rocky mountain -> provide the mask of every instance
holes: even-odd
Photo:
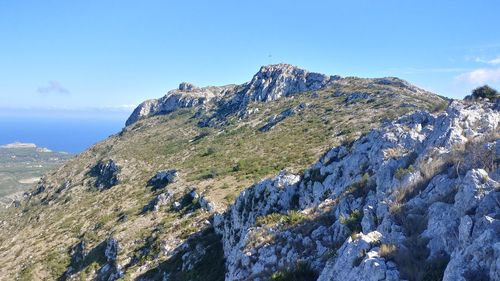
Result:
[[[500,242],[499,214],[500,184],[499,156],[500,152],[500,113],[490,105],[454,103],[443,114],[437,115],[421,112],[405,116],[370,133],[351,144],[337,147],[329,151],[302,175],[282,174],[257,184],[244,191],[227,211],[215,217],[215,229],[222,237],[226,262],[226,280],[265,280],[269,277],[282,280],[276,272],[302,270],[297,263],[307,263],[311,275],[317,275],[319,280],[499,280]]]
[[[252,102],[266,102],[273,101],[299,93],[318,90],[330,86],[346,84],[350,84],[349,79],[343,79],[339,76],[329,76],[304,70],[288,64],[265,65],[254,75],[251,81],[240,85],[230,85],[219,87],[207,87],[199,88],[190,83],[184,82],[180,84],[178,89],[169,91],[165,96],[159,99],[145,101],[137,107],[125,124],[130,125],[143,118],[158,115],[164,115],[181,108],[197,108],[207,111],[212,111],[212,115],[219,117],[237,112],[241,115],[245,115],[248,105]],[[422,97],[431,98],[431,94],[404,81],[396,78],[384,78],[380,79],[364,80],[363,82],[368,84],[391,85],[406,89]],[[361,98],[367,98],[368,94],[359,93]]]
[[[498,101],[484,100],[450,101],[396,78],[361,78],[322,75],[284,64],[263,66],[249,82],[239,85],[199,87],[185,82],[162,98],[144,102],[134,111],[123,130],[72,159],[58,170],[43,177],[21,204],[0,215],[0,279],[18,280],[499,280],[499,248],[499,128],[500,117]]]

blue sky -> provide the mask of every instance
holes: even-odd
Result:
[[[199,85],[217,85],[248,82],[261,65],[284,62],[322,73],[367,77],[398,76],[424,88],[449,97],[461,98],[474,87],[486,83],[500,89],[500,1],[367,1],[186,1],[134,1],[120,0],[50,1],[0,1],[0,108],[12,112],[25,112],[59,110],[82,113],[128,111],[143,100],[160,96],[184,80]]]

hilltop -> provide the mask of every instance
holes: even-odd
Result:
[[[109,280],[150,280],[236,280],[282,280],[297,268],[296,260],[305,261],[298,268],[327,281],[338,274],[346,279],[371,273],[402,278],[408,274],[404,268],[380,254],[381,246],[400,249],[425,231],[430,240],[417,247],[423,254],[410,262],[421,262],[444,251],[449,259],[459,242],[444,246],[432,239],[449,230],[439,228],[439,219],[420,209],[443,199],[446,205],[461,189],[461,181],[469,173],[467,187],[479,177],[485,180],[484,195],[496,193],[496,165],[487,168],[463,163],[458,165],[450,162],[433,173],[424,172],[423,163],[432,162],[456,150],[451,144],[466,144],[467,140],[477,135],[487,143],[496,141],[486,137],[498,127],[498,110],[490,103],[453,104],[448,107],[450,101],[397,78],[361,78],[319,74],[285,64],[263,66],[246,84],[200,87],[185,82],[161,98],[147,101],[138,106],[121,131],[70,160],[55,172],[45,175],[18,208],[11,208],[2,217],[0,275],[6,278]],[[433,188],[446,174],[448,184],[456,187],[434,197]],[[414,215],[423,225],[406,233],[405,218]],[[467,213],[472,222],[480,221],[491,209],[481,213]],[[435,212],[458,212],[450,221],[455,222],[461,211],[450,211],[448,204]],[[373,271],[374,262],[385,265],[385,270]],[[472,235],[464,246],[472,245],[477,237]],[[419,189],[402,191],[415,184]],[[421,193],[434,199],[415,197]],[[344,256],[355,252],[364,253],[357,256]],[[423,251],[428,244],[432,252]]]

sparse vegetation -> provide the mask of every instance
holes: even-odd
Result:
[[[399,167],[395,172],[394,176],[398,179],[400,180],[404,178],[403,177],[409,174],[414,172],[415,170],[413,166],[414,165],[409,165],[407,168]]]
[[[376,186],[375,182],[374,181],[370,179],[370,175],[368,173],[364,173],[360,181],[353,184],[349,186],[346,190],[346,195],[350,194],[357,198],[361,197],[365,197],[371,190],[375,190]]]
[[[379,255],[385,259],[388,260],[394,260],[397,249],[397,246],[393,244],[382,244],[380,247],[379,251]]]
[[[294,210],[290,210],[292,211],[289,211],[285,214],[275,213],[271,213],[271,214],[259,217],[256,220],[256,224],[259,226],[263,226],[281,224],[285,226],[294,226],[300,223],[306,219],[306,217],[302,212]]]
[[[290,268],[274,273],[271,277],[271,281],[315,281],[319,275],[313,270],[312,270],[309,264],[302,262],[298,262],[294,268]]]
[[[347,216],[341,216],[340,219],[340,223],[344,224],[345,225],[354,233],[360,233],[362,230],[361,226],[362,212],[358,210],[354,210]]]
[[[488,144],[494,142],[500,138],[500,132],[496,131],[492,131],[491,133],[483,136],[482,137],[469,140],[464,146],[458,147],[454,147],[452,155],[450,157],[449,162],[454,165],[458,174],[464,174],[464,172],[470,169],[483,169],[489,172],[497,169],[500,165],[500,159],[494,151],[495,147],[494,145]]]

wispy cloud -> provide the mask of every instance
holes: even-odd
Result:
[[[480,63],[484,63],[492,65],[496,65],[500,64],[500,56],[497,57],[492,59],[485,59],[477,57],[473,60],[476,62]]]
[[[490,82],[500,82],[500,68],[480,68],[482,69],[477,69],[472,71],[463,73],[457,76],[456,77],[457,80],[462,82],[466,82],[472,84],[484,84]]]
[[[70,93],[71,92],[60,83],[61,82],[55,81],[49,81],[47,86],[38,87],[37,92],[41,94],[56,94],[69,95]]]
[[[384,73],[389,73],[390,75],[405,74],[411,74],[430,73],[458,73],[468,71],[466,70],[470,70],[466,68],[447,68],[445,67],[441,68],[437,67],[439,68],[396,68],[385,70]]]
[[[443,67],[445,68],[411,68],[407,70],[407,73],[453,73],[462,72],[468,69],[463,68],[449,68]]]

